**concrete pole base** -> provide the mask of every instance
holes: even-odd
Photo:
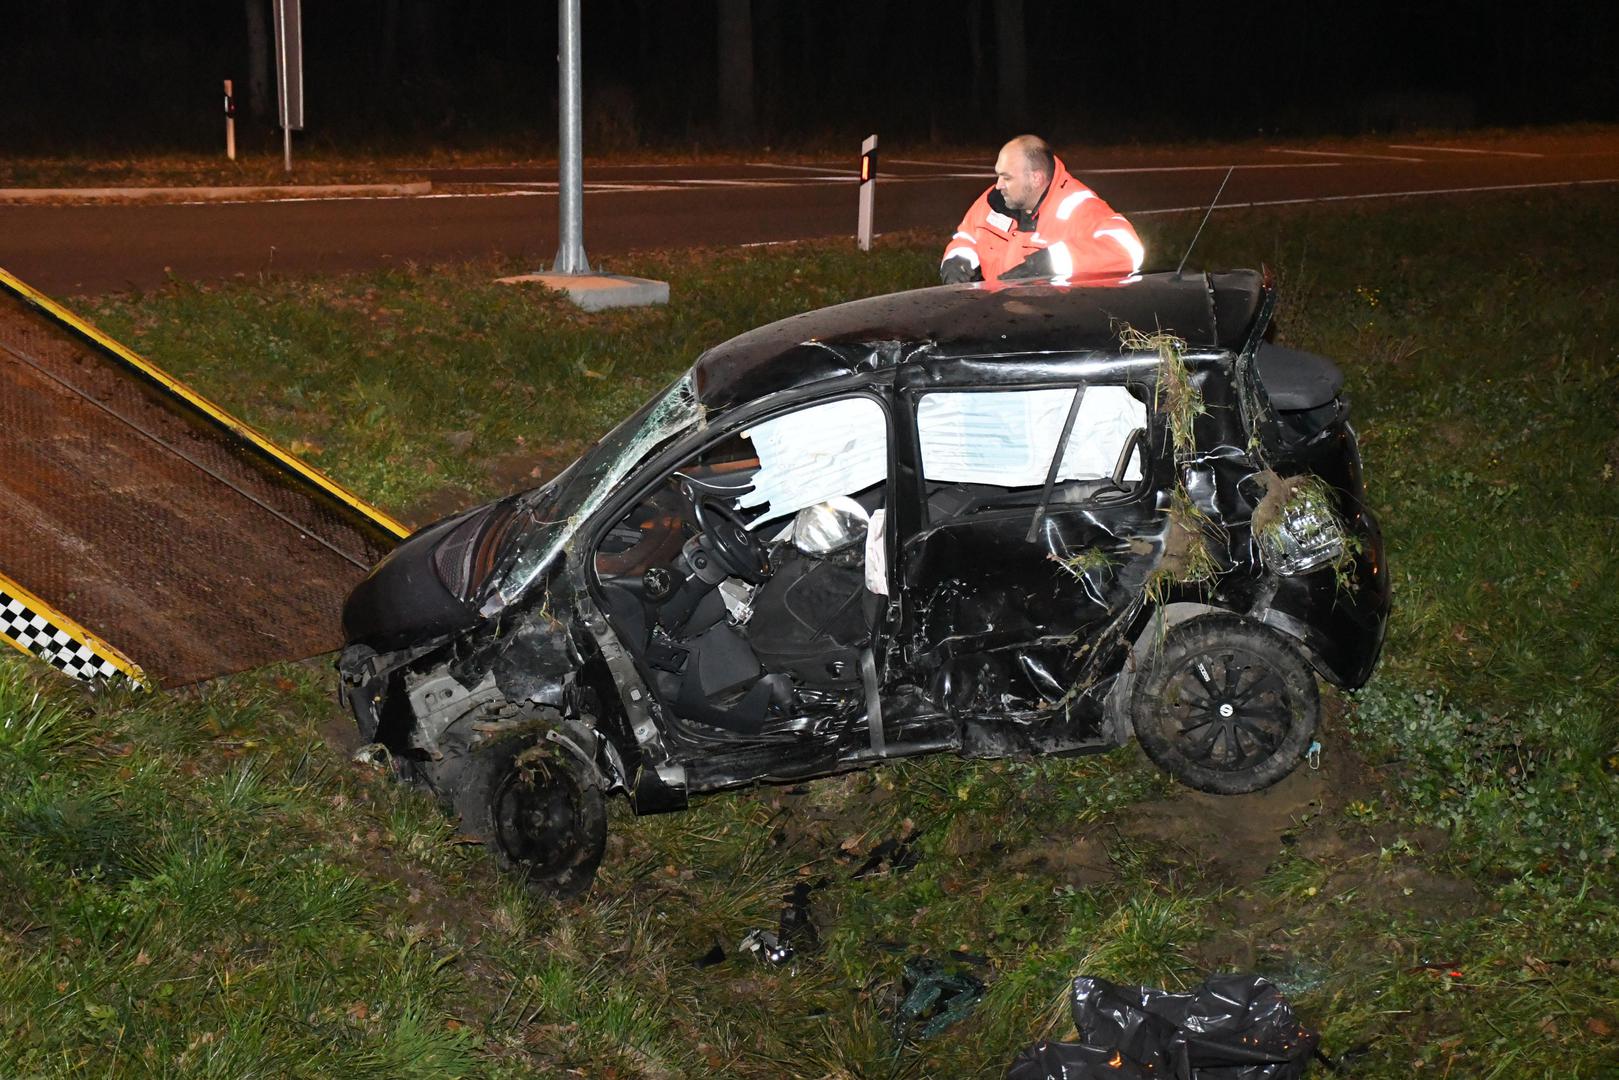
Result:
[[[613,308],[659,305],[669,303],[669,287],[667,282],[622,275],[588,274],[533,273],[497,279],[497,283],[519,285],[534,284],[565,293],[582,310],[592,312]]]

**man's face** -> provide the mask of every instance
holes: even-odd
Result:
[[[1025,155],[1019,150],[1012,148],[1003,148],[996,161],[996,189],[1000,191],[1007,206],[1014,211],[1029,211],[1036,207],[1048,180],[1044,173],[1030,169]]]

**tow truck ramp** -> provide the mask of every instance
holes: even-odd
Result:
[[[0,638],[82,680],[125,677],[143,685],[174,687],[276,661],[311,656],[340,646],[339,611],[346,593],[408,530],[60,305],[0,269]]]

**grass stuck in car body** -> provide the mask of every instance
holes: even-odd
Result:
[[[1096,758],[987,763],[934,758],[794,787],[759,787],[707,798],[686,814],[635,820],[617,806],[598,885],[579,903],[530,899],[419,796],[349,757],[327,664],[286,665],[159,696],[85,695],[19,658],[0,664],[0,1074],[497,1076],[997,1076],[1029,1041],[1071,1036],[1062,996],[1075,973],[1177,988],[1233,966],[1271,975],[1356,1076],[1602,1076],[1619,1066],[1619,726],[1614,721],[1619,595],[1612,531],[1619,505],[1619,306],[1619,205],[1589,191],[1215,215],[1192,264],[1275,266],[1283,279],[1280,340],[1332,356],[1345,368],[1373,506],[1384,525],[1397,604],[1381,668],[1366,691],[1327,701],[1322,764],[1251,797],[1206,796],[1169,785],[1133,746]],[[388,509],[424,517],[481,500],[557,468],[711,344],[770,319],[843,299],[931,283],[936,238],[898,237],[864,257],[839,244],[636,257],[610,269],[671,280],[669,308],[586,316],[553,298],[488,283],[503,267],[475,265],[165,290],[91,304],[92,319]],[[905,959],[920,954],[985,982],[983,1001],[936,1036],[894,1028]],[[819,943],[776,968],[737,949],[748,930],[778,927],[784,894],[806,882]],[[1148,249],[1172,266],[1196,222],[1144,219]]]

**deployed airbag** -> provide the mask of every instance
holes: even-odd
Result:
[[[925,478],[933,482],[986,484],[1004,487],[1043,485],[1074,395],[1074,389],[1059,389],[974,392],[939,392],[926,395],[918,405],[917,418]],[[1091,479],[1111,476],[1121,448],[1132,431],[1146,426],[1146,406],[1122,386],[1092,386],[1085,390],[1056,480]],[[1133,459],[1124,480],[1140,479],[1139,463]]]
[[[753,490],[736,501],[743,508],[768,504],[768,511],[752,522],[750,528],[836,497],[853,494],[887,480],[886,418],[881,407],[868,398],[847,398],[811,407],[764,421],[743,432],[753,443],[761,465],[752,478]]]

